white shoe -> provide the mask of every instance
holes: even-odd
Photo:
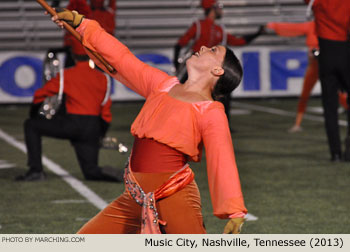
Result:
[[[289,129],[288,132],[291,133],[301,132],[303,130],[300,126],[296,125],[295,125]]]

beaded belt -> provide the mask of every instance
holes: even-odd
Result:
[[[188,164],[175,173],[163,184],[153,192],[145,193],[141,187],[137,182],[130,168],[129,162],[127,163],[124,174],[125,186],[126,190],[129,194],[142,208],[141,234],[161,234],[160,230],[159,225],[166,225],[166,222],[159,220],[156,205],[156,201],[163,198],[167,197],[182,189],[191,182],[193,181],[194,175],[191,169]]]

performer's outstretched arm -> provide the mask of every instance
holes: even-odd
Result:
[[[156,68],[150,66],[141,61],[123,44],[119,40],[112,36],[103,29],[100,26],[96,21],[85,19],[82,24],[77,30],[83,36],[83,45],[99,53],[113,66],[126,82],[124,84],[136,92],[145,97],[149,95],[153,89],[157,89],[165,81],[170,78],[170,76]]]
[[[122,83],[126,85],[131,89],[143,96],[146,97],[155,89],[159,89],[165,81],[173,77],[162,71],[154,67],[152,67],[139,60],[136,56],[132,54],[130,50],[116,38],[111,35],[107,32],[95,21],[84,18],[81,20],[72,19],[67,10],[59,13],[52,18],[60,27],[61,25],[60,20],[68,21],[75,27],[77,32],[79,32],[82,37],[83,45],[92,51],[99,54],[117,70],[118,74],[112,74],[107,71],[105,71],[113,77],[120,80],[124,80]],[[106,70],[97,60],[96,62],[102,69]],[[74,15],[79,18],[79,15]]]

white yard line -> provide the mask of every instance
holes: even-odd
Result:
[[[257,105],[250,104],[246,103],[238,102],[234,101],[236,102],[231,102],[231,105],[242,109],[248,109],[257,111],[262,112],[273,114],[290,117],[295,117],[296,113],[295,112],[291,112],[280,109],[273,108]],[[313,121],[324,122],[324,120],[323,116],[318,116],[306,114],[302,118],[307,119]],[[347,122],[344,120],[339,120],[339,125],[342,126],[347,126]]]
[[[77,217],[75,220],[79,222],[86,222],[90,220],[89,218]]]
[[[85,185],[82,182],[71,175],[65,170],[60,166],[51,160],[44,156],[43,157],[43,163],[48,169],[54,173],[59,176],[84,198],[100,210],[106,207],[109,204],[105,201],[94,192]],[[25,145],[21,142],[17,141],[17,140],[0,129],[0,138],[25,153],[27,152]]]
[[[234,101],[236,102],[231,102],[231,105],[237,108],[251,110],[256,111],[273,114],[283,116],[291,117],[295,117],[297,113],[293,112],[287,111],[280,109],[273,108],[264,106],[256,105],[246,103],[238,102]],[[305,114],[302,118],[313,121],[324,122],[324,120],[323,116],[318,116]],[[253,215],[250,213],[248,213],[245,218],[249,221],[254,221],[258,220],[258,217]],[[339,120],[339,125],[342,126],[347,126],[347,122],[344,120]]]
[[[106,207],[109,204],[106,202],[95,193],[86,186],[80,181],[72,176],[60,166],[49,159],[43,155],[43,164],[51,171],[62,178],[66,182],[89,202],[95,206],[100,210]],[[25,153],[28,153],[24,144],[18,141],[0,129],[0,138]],[[53,203],[63,204],[66,203],[84,203],[84,200],[63,200],[61,201],[54,201]],[[247,217],[247,221],[255,221],[259,218],[249,213],[246,217]],[[89,220],[84,218],[84,221]],[[1,225],[0,228],[1,230]]]
[[[0,160],[0,169],[5,169],[12,168],[16,166],[15,164],[9,163],[5,160]]]
[[[87,203],[87,200],[77,200],[71,199],[68,199],[64,200],[57,200],[51,201],[51,203],[58,204],[83,204]]]
[[[43,155],[43,163],[47,168],[60,177],[89,202],[91,203],[99,209],[103,209],[109,204],[101,198],[95,193],[86,186],[79,180],[70,175],[69,173],[60,166],[49,159]],[[297,113],[274,108],[262,106],[239,102],[234,101],[230,104],[238,108],[251,110],[273,114],[283,116],[291,117],[295,117]],[[0,137],[11,145],[26,153],[26,148],[24,144],[18,141],[0,129]],[[305,114],[303,118],[314,121],[323,122],[324,121],[323,116],[317,116]],[[63,200],[61,201],[54,201],[54,203],[84,203],[84,200]],[[250,213],[246,214],[247,221],[255,221],[259,218]],[[347,122],[344,120],[339,120],[339,125],[343,126],[347,126]],[[0,227],[1,230],[1,224]]]
[[[55,200],[51,201],[51,203],[56,204],[85,204],[89,202],[85,199],[78,200],[76,199],[65,199],[63,200]],[[115,198],[111,199],[106,201],[111,202],[115,200]]]
[[[15,164],[7,163],[2,163],[4,164],[0,164],[0,169],[7,169],[12,168],[16,166]]]

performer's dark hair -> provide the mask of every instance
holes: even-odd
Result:
[[[241,81],[243,74],[243,70],[239,60],[238,59],[232,51],[232,50],[226,47],[226,52],[222,66],[224,70],[224,74],[219,78],[212,92],[212,96],[214,100],[219,100],[225,96],[225,95],[229,94],[238,86]]]

